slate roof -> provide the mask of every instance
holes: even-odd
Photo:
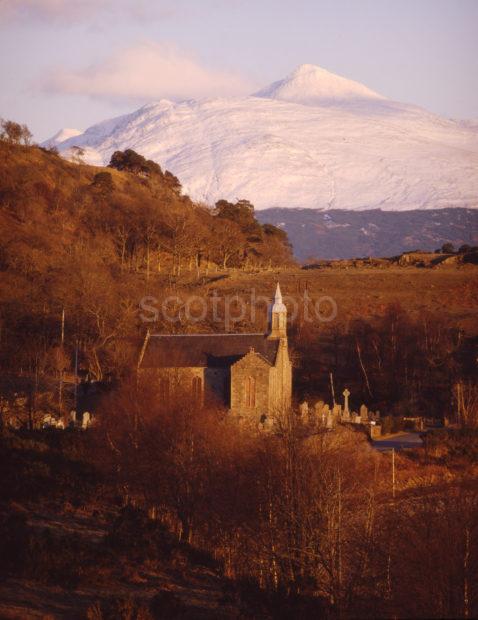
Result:
[[[279,340],[269,340],[266,334],[202,334],[180,335],[158,335],[152,334],[147,341],[139,367],[143,369],[149,368],[210,367],[229,367],[253,349],[272,365],[274,365],[279,344]]]

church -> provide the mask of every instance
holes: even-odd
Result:
[[[292,392],[292,368],[288,349],[287,326],[287,309],[283,302],[279,284],[278,283],[274,299],[269,309],[269,325],[266,333],[164,335],[147,333],[142,347],[138,364],[138,374],[158,383],[160,397],[164,405],[173,400],[175,393],[190,394],[191,400],[201,406],[210,399],[223,405],[234,415],[245,418],[253,422],[261,422],[290,407]]]

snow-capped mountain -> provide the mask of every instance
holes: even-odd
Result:
[[[361,210],[365,209],[402,210],[453,207],[478,207],[478,134],[474,125],[443,118],[416,106],[391,101],[361,85],[311,65],[303,65],[286,78],[248,97],[182,101],[178,103],[166,100],[148,104],[132,113],[94,125],[81,134],[56,143],[65,156],[73,145],[85,148],[85,159],[92,164],[107,164],[113,151],[130,148],[155,161],[178,176],[186,193],[194,199],[211,203],[220,198],[230,199],[247,198],[259,209],[282,207]]]
[[[79,130],[71,128],[63,128],[48,140],[43,143],[42,146],[47,147],[56,147],[71,138],[75,138],[83,133]]]
[[[324,69],[310,64],[305,64],[300,66],[285,79],[275,82],[269,86],[257,92],[254,96],[279,100],[306,105],[321,105],[329,103],[359,100],[366,100],[383,99],[385,98],[359,83],[331,73]]]

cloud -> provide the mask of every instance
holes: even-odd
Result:
[[[151,19],[169,16],[174,12],[171,0],[158,0],[152,2],[148,0],[106,0],[0,0],[0,18],[6,20],[27,21],[59,21],[71,23],[87,20],[100,13],[121,14],[140,20]]]
[[[173,45],[146,41],[118,52],[105,60],[79,71],[71,71],[59,70],[49,75],[43,83],[42,88],[48,92],[82,95],[119,102],[126,100],[140,102],[162,98],[177,100],[193,98],[242,95],[254,91],[254,85],[242,76],[229,72],[211,69],[201,65],[193,55],[184,52]]]

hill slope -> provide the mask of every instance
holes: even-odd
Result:
[[[403,252],[419,249],[430,251],[440,248],[444,243],[450,242],[457,248],[464,244],[474,246],[478,245],[478,210],[474,209],[448,208],[431,210],[417,210],[402,212],[385,211],[378,209],[361,211],[294,209],[279,208],[262,210],[258,213],[261,221],[271,223],[287,232],[297,258],[303,260],[311,257],[329,259],[344,259],[358,257],[373,257],[397,255]]]
[[[478,136],[473,126],[445,119],[417,107],[387,100],[364,86],[310,65],[304,65],[284,79],[250,97],[235,99],[192,100],[175,103],[165,100],[149,104],[130,114],[102,122],[59,144],[59,150],[67,155],[73,145],[86,148],[86,160],[95,164],[105,164],[114,150],[131,148],[165,166],[181,178],[186,192],[197,200],[213,203],[219,198],[233,200],[246,196],[259,209],[278,207],[362,210],[366,209],[401,210],[478,206]]]
[[[122,161],[123,170],[100,168],[70,163],[51,152],[34,147],[14,146],[0,141],[0,296],[2,344],[0,354],[1,381],[6,381],[8,373],[37,367],[41,358],[47,379],[57,366],[55,348],[58,344],[58,319],[64,309],[66,317],[66,334],[70,347],[77,336],[85,345],[84,367],[99,379],[128,365],[122,352],[122,343],[137,336],[144,327],[138,317],[140,300],[147,294],[157,294],[184,276],[197,283],[219,268],[223,274],[230,268],[258,268],[291,263],[286,234],[272,226],[262,226],[256,220],[250,205],[224,203],[214,212],[198,205],[180,193],[177,179],[149,161],[142,164],[146,169],[136,173],[126,168],[132,161],[142,163],[138,157]],[[164,331],[181,328],[178,324],[165,322]],[[12,383],[13,392],[21,390]]]

